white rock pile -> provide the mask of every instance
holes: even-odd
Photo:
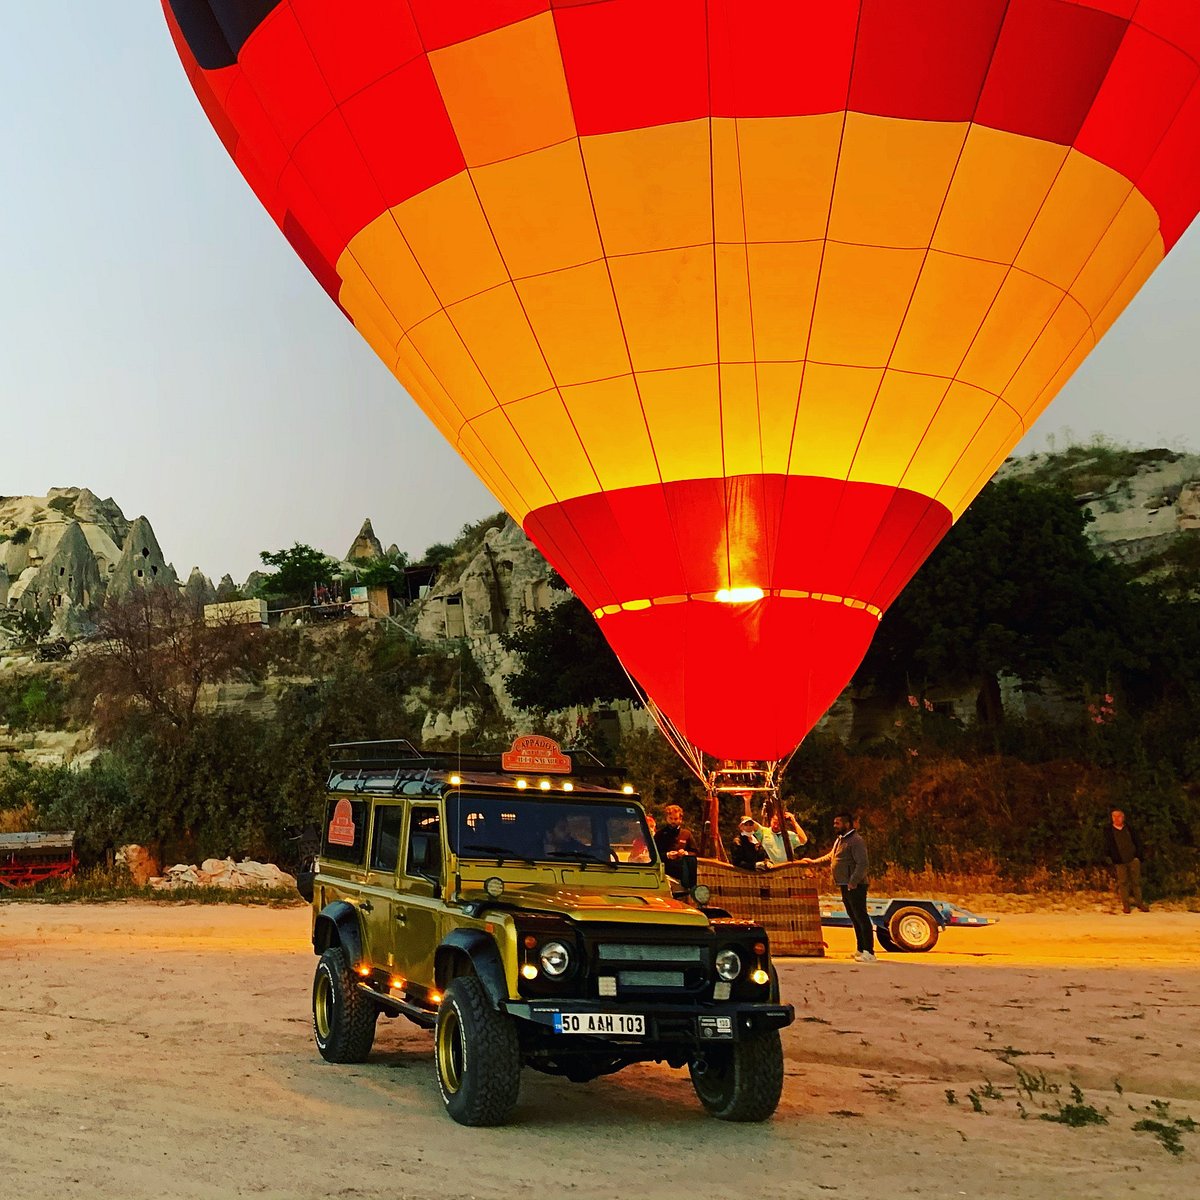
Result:
[[[247,859],[239,863],[229,858],[223,860],[207,859],[200,866],[177,864],[167,869],[163,876],[149,879],[149,885],[161,891],[184,887],[220,887],[236,890],[290,888],[295,889],[296,879],[273,864],[264,864]]]

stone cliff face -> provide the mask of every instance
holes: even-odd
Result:
[[[506,716],[517,717],[502,677],[518,668],[517,660],[501,645],[501,637],[525,626],[537,612],[549,608],[568,594],[550,587],[550,568],[538,550],[510,518],[500,527],[487,530],[480,545],[465,561],[445,564],[429,594],[415,606],[415,634],[428,641],[464,639]]]
[[[125,595],[134,587],[149,581],[176,583],[175,569],[165,562],[148,519],[140,517],[131,524],[113,499],[101,500],[87,488],[54,488],[44,497],[0,497],[0,608],[42,609],[52,615],[55,634],[73,634],[86,625],[88,615],[109,596]]]

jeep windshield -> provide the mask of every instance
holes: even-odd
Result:
[[[652,864],[657,859],[653,841],[639,807],[622,803],[576,803],[551,800],[498,797],[451,796],[447,801],[451,847],[459,857],[520,862],[548,862],[611,866]]]

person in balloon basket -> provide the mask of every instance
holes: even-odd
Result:
[[[1141,912],[1149,911],[1143,899],[1141,888],[1141,864],[1144,857],[1144,845],[1138,831],[1126,821],[1125,813],[1121,810],[1113,810],[1105,832],[1106,851],[1115,868],[1117,884],[1124,913],[1129,913],[1134,903]]]
[[[682,878],[685,870],[684,858],[698,856],[699,848],[693,835],[684,825],[684,814],[680,805],[666,805],[664,812],[664,824],[654,832],[654,840],[660,855],[664,861],[667,874],[677,879]]]
[[[760,837],[761,828],[752,816],[746,815],[740,821],[738,830],[731,847],[730,859],[733,866],[746,870],[766,870],[769,866],[769,859]]]
[[[756,835],[766,854],[769,866],[778,866],[786,864],[789,860],[779,817],[777,813],[771,816],[769,828],[758,826]],[[793,851],[808,843],[808,837],[791,812],[785,812],[783,824],[787,826],[787,836]]]
[[[875,962],[873,926],[867,911],[869,860],[866,844],[857,829],[854,814],[843,812],[833,817],[833,828],[837,838],[829,853],[818,859],[805,859],[800,861],[816,863],[832,862],[833,883],[840,888],[845,909],[851,920],[856,936],[855,960],[861,962]]]

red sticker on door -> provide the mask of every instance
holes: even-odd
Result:
[[[351,803],[347,798],[343,798],[338,801],[328,828],[327,839],[329,844],[349,847],[353,847],[355,840],[355,828],[353,820]]]

